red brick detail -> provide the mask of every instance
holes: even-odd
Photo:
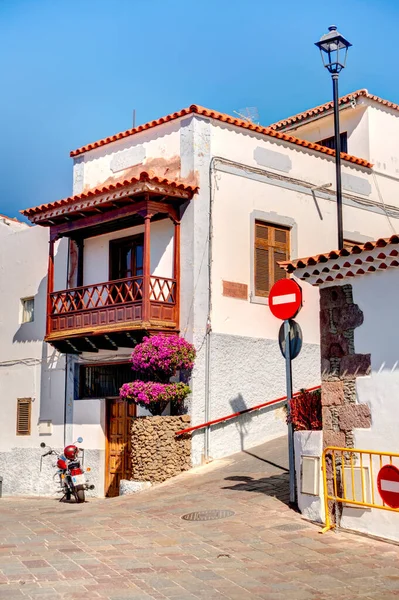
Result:
[[[245,284],[227,281],[223,281],[223,296],[232,297],[232,298],[241,299],[247,300],[248,296],[248,286]]]
[[[357,376],[368,375],[371,370],[371,354],[354,354],[352,355],[345,356],[341,359],[340,368],[340,376],[344,378],[352,378]]]
[[[345,432],[324,431],[323,439],[324,447],[331,446],[346,447],[346,443]]]
[[[371,428],[371,415],[369,406],[365,404],[347,404],[338,408],[338,417],[340,430],[346,432],[351,431],[355,428]]]
[[[340,405],[344,403],[344,385],[342,380],[336,381],[322,382],[322,388],[321,401],[323,407],[329,406]]]
[[[333,309],[333,320],[335,325],[339,331],[343,331],[356,328],[363,324],[364,317],[363,313],[359,307],[355,304],[351,304],[341,308],[337,308]]]

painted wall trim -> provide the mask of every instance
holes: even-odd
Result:
[[[214,168],[225,173],[280,187],[311,196],[320,198],[334,203],[336,202],[334,190],[330,193],[319,190],[314,190],[311,183],[295,179],[269,171],[243,164],[235,163],[226,160],[221,157],[214,157]],[[352,195],[350,196],[344,193],[343,196],[343,204],[349,206],[359,209],[380,214],[386,216],[388,212],[391,218],[399,219],[399,207],[388,205],[382,206],[375,201]]]

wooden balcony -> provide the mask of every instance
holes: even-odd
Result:
[[[127,342],[135,330],[142,331],[155,330],[172,332],[178,330],[178,287],[177,280],[155,276],[139,276],[49,293],[46,340],[65,352],[65,343],[69,347],[68,351],[98,350],[100,348],[116,349],[121,344],[120,335],[127,331],[125,341]]]
[[[117,177],[102,187],[89,189],[77,195],[44,205],[28,209],[24,213],[32,222],[50,228],[47,286],[47,317],[46,340],[61,352],[66,353],[96,352],[103,349],[110,350],[134,346],[144,334],[161,331],[166,334],[175,335],[179,329],[180,233],[180,223],[187,204],[198,190],[197,186],[185,181],[169,180],[144,171],[129,179]],[[109,253],[109,281],[85,286],[84,259],[86,239],[143,225],[142,264],[113,269],[112,248]],[[170,218],[174,225],[172,279],[151,275],[151,223]],[[54,292],[54,271],[55,243],[61,238],[69,238],[69,258],[72,247],[76,257],[76,272],[72,270],[66,274],[71,288]],[[116,278],[137,273],[138,276],[121,279]]]

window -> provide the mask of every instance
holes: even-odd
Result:
[[[143,275],[143,264],[144,236],[141,234],[132,237],[114,240],[110,241],[110,279],[115,280],[134,277]]]
[[[22,323],[26,323],[33,322],[34,320],[34,299],[35,298],[31,297],[29,298],[25,298],[21,299],[22,307]]]
[[[31,435],[31,406],[32,398],[18,398],[17,401],[17,414],[16,435]]]
[[[278,280],[287,277],[287,273],[278,264],[279,261],[289,260],[289,243],[290,229],[258,221],[255,222],[254,274],[255,278],[255,296],[267,297],[272,286]]]
[[[335,150],[335,140],[334,136],[332,136],[316,142],[317,143],[328,148]],[[347,132],[344,132],[340,134],[341,148],[341,152],[348,153]]]
[[[122,364],[94,365],[79,365],[79,383],[78,398],[97,398],[114,397],[119,396],[119,391],[124,383],[130,382],[136,378],[135,374],[132,370],[131,363],[126,363]]]

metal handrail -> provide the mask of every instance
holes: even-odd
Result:
[[[275,404],[281,403],[287,400],[287,395],[282,397],[278,398],[256,406],[233,413],[224,417],[220,418],[210,421],[176,432],[174,436],[177,436],[210,426],[219,423],[235,418],[243,414],[249,413],[263,408]],[[315,391],[321,389],[320,385],[310,388],[306,389],[305,392],[310,392]],[[303,391],[298,391],[293,394],[293,398],[297,397]]]

